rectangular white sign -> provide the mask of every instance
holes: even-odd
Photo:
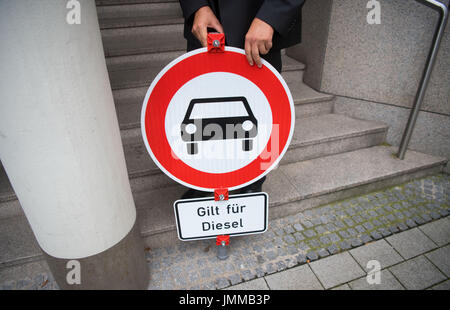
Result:
[[[213,197],[194,199],[177,200],[174,204],[175,214],[177,225],[177,230],[179,239],[185,241],[214,238],[219,235],[245,235],[261,233],[267,231],[268,219],[268,194],[260,192],[248,194],[230,195],[228,200],[220,201],[215,201]]]

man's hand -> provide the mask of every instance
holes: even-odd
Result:
[[[195,36],[201,43],[203,47],[207,47],[207,28],[214,28],[217,32],[222,33],[224,32],[223,28],[219,21],[209,6],[204,6],[197,10],[195,14],[193,23],[192,32]]]
[[[252,67],[255,62],[260,69],[262,66],[262,62],[259,54],[263,55],[267,54],[272,47],[272,41],[274,30],[271,26],[262,20],[255,17],[245,37],[245,49],[247,60]]]

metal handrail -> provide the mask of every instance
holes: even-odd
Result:
[[[416,95],[414,104],[407,123],[399,148],[397,155],[400,159],[404,159],[406,151],[414,129],[415,125],[425,94],[430,78],[443,35],[448,19],[448,7],[444,4],[438,1],[432,0],[415,0],[419,2],[425,2],[424,4],[434,9],[440,9],[440,18],[439,27],[436,29],[431,49],[427,59],[426,66]]]

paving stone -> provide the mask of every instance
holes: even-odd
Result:
[[[320,235],[324,234],[324,233],[328,232],[326,228],[323,226],[318,226],[316,227],[315,228],[316,232]]]
[[[339,286],[338,286],[331,289],[332,290],[351,290],[351,289],[348,284],[344,284]]]
[[[448,210],[440,210],[439,213],[444,217],[449,215],[450,213],[450,211]]]
[[[305,255],[301,254],[300,254],[296,256],[296,259],[299,264],[307,263],[306,262],[307,259]]]
[[[319,257],[317,253],[313,251],[311,251],[307,253],[306,256],[309,261],[314,261],[318,259]]]
[[[389,230],[383,227],[381,228],[380,229],[379,227],[378,232],[382,234],[383,237],[387,237],[393,234],[392,233],[390,230]]]
[[[387,212],[392,212],[393,210],[393,208],[389,206],[385,206],[383,207],[386,211]]]
[[[350,234],[346,231],[345,230],[343,231],[339,231],[338,233],[341,237],[345,239],[349,239],[350,238]]]
[[[294,237],[297,241],[301,241],[305,239],[305,238],[301,232],[296,232],[295,234],[294,232]]]
[[[339,245],[342,250],[347,250],[351,248],[351,244],[347,241],[346,240],[342,241]]]
[[[268,263],[265,268],[266,273],[269,274],[275,273],[277,271],[275,265],[272,263]]]
[[[311,238],[315,236],[316,236],[316,232],[313,230],[307,230],[302,233],[308,238]]]
[[[240,274],[233,274],[228,277],[228,279],[231,284],[231,285],[235,285],[238,284],[242,282],[242,279]]]
[[[417,226],[416,222],[415,221],[411,219],[407,219],[405,223],[409,228],[412,228]]]
[[[291,235],[287,235],[283,237],[283,241],[284,239],[288,244],[292,244],[296,243],[296,242],[295,238]]]
[[[370,235],[373,239],[378,240],[382,238],[382,235],[377,231],[372,231]]]
[[[450,277],[450,245],[447,245],[447,246],[440,248],[426,254],[425,255],[436,267],[448,277]]]
[[[323,290],[323,288],[319,281],[312,271],[308,265],[304,265],[294,268],[275,274],[267,276],[265,278],[270,289],[273,290]]]
[[[306,228],[310,228],[314,226],[310,221],[306,220],[303,220],[301,221],[302,223]]]
[[[285,270],[287,267],[286,263],[282,261],[278,261],[280,262],[276,262],[276,267],[278,272]]]
[[[360,225],[356,226],[355,229],[356,229],[358,233],[362,233],[365,232],[366,229],[362,226]]]
[[[363,225],[367,230],[371,230],[375,228],[374,227],[373,224],[369,222],[365,222]]]
[[[348,218],[346,218],[342,220],[344,221],[346,225],[350,226],[354,226],[355,224],[355,223],[352,219]]]
[[[422,255],[415,258],[406,261],[397,265],[390,267],[389,269],[392,273],[407,289],[414,290],[418,290],[425,289],[434,285],[446,279],[445,275],[444,275],[431,263]]]
[[[334,244],[330,245],[327,249],[329,253],[333,255],[334,254],[338,253],[339,252],[339,248]]]
[[[386,215],[386,218],[391,221],[392,221],[392,222],[396,220],[395,216],[393,215],[395,214],[390,214]]]
[[[436,244],[417,228],[412,229],[407,231],[392,235],[386,239],[400,254],[403,258],[408,259],[412,257],[416,256],[436,248]]]
[[[266,257],[270,260],[274,260],[278,255],[277,254],[274,250],[272,250],[266,253]]]
[[[414,216],[412,219],[419,225],[425,224],[426,222],[423,218],[417,215],[418,216]]]
[[[344,252],[339,254],[333,255],[326,258],[315,261],[309,264],[314,273],[319,279],[326,289],[340,285],[361,277],[365,275],[364,271],[360,268],[356,261],[352,258],[348,252]]]
[[[378,208],[374,211],[376,211],[378,215],[383,215],[387,212],[382,208]]]
[[[363,244],[362,241],[358,238],[353,238],[351,241],[351,246],[354,247],[358,247],[362,245]]]
[[[264,276],[265,274],[265,272],[263,268],[259,267],[258,266],[255,270],[256,277],[259,278]]]
[[[308,243],[310,246],[310,247],[314,249],[315,248],[319,248],[321,246],[320,242],[316,239],[312,239],[308,241]]]
[[[287,267],[287,268],[291,268],[297,265],[298,265],[298,263],[295,257],[290,257],[285,259],[285,263]]]
[[[441,218],[441,216],[438,212],[434,211],[433,210],[430,214],[431,217],[433,217],[431,218],[435,220]]]
[[[294,229],[299,232],[304,230],[303,226],[299,223],[297,223],[293,225]]]
[[[405,231],[409,229],[409,228],[405,223],[401,222],[399,223],[397,223],[396,226],[401,231]]]
[[[360,238],[363,243],[367,243],[372,241],[372,239],[369,235],[365,234],[362,234]]]
[[[392,233],[398,233],[400,231],[398,227],[394,225],[392,226],[390,226],[389,229]]]
[[[447,280],[443,282],[432,287],[431,289],[434,290],[444,290],[449,291],[450,289],[450,280]]]
[[[267,286],[266,282],[263,278],[260,278],[247,282],[242,283],[237,285],[226,288],[226,290],[252,290],[256,291],[263,290],[269,290],[269,287]]]
[[[333,223],[329,223],[325,226],[326,228],[329,232],[333,232],[337,230],[337,228]]]
[[[320,258],[323,258],[328,256],[331,254],[325,249],[321,249],[317,252]]]
[[[319,239],[322,244],[326,245],[330,243],[331,243],[331,242],[328,236],[321,236]]]
[[[377,227],[378,226],[382,226],[383,225],[380,221],[376,220],[374,220],[373,219],[372,224]]]
[[[339,220],[336,220],[334,224],[339,228],[344,228],[346,227],[343,221]]]
[[[440,246],[450,243],[450,222],[447,218],[444,218],[439,220],[423,225],[418,228],[437,244]]]
[[[339,237],[336,233],[332,233],[328,235],[329,238],[331,242],[335,243],[341,240]]]
[[[310,249],[309,245],[308,245],[304,242],[300,242],[298,245],[299,248],[303,251],[308,251]]]
[[[382,239],[378,241],[370,243],[360,247],[350,250],[350,253],[355,259],[367,272],[371,270],[367,267],[367,263],[372,260],[377,260],[380,264],[382,269],[389,267],[403,261],[403,258],[396,252],[392,246]]]
[[[294,233],[295,231],[295,229],[290,225],[286,226],[284,229],[285,233],[290,234]]]
[[[348,284],[352,290],[404,290],[404,288],[400,282],[392,275],[390,271],[386,270],[382,270],[380,273],[380,283],[369,283],[367,276],[350,282]]]
[[[358,235],[358,233],[354,228],[351,228],[347,229],[347,232],[351,235],[349,236],[353,236],[353,237]]]
[[[321,218],[312,218],[311,221],[313,224],[314,225],[316,226],[321,224],[322,223],[320,219]]]

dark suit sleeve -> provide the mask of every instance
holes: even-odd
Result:
[[[282,36],[286,36],[289,32],[292,26],[295,22],[300,9],[304,2],[304,0],[265,0],[257,13],[256,17],[264,21],[273,27],[275,31],[279,33]]]
[[[208,0],[179,0],[181,8],[183,12],[183,15],[186,20],[189,20],[196,11],[200,8],[204,6],[208,6],[209,5]]]

